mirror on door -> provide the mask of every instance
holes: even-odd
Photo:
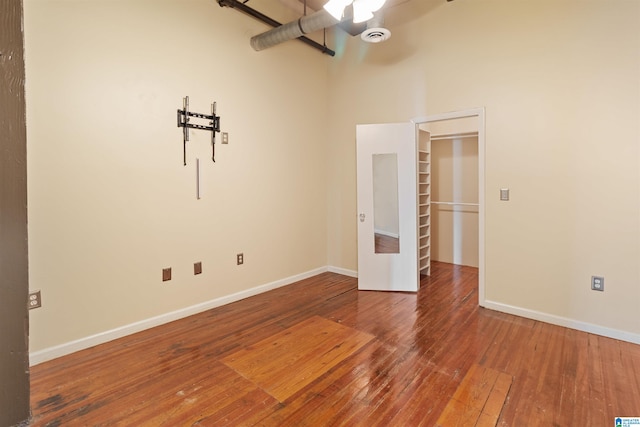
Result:
[[[397,153],[372,154],[373,193],[374,241],[375,253],[399,253],[399,220],[398,197],[398,166]]]

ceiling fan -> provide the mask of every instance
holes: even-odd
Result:
[[[384,16],[383,9],[403,3],[410,0],[279,0],[284,4],[297,10],[304,8],[304,15],[294,21],[282,24],[252,9],[245,4],[248,0],[241,2],[237,0],[217,0],[220,6],[225,6],[235,8],[275,27],[275,28],[252,37],[250,43],[254,50],[259,51],[296,38],[333,57],[336,53],[327,47],[307,38],[307,34],[335,26],[339,27],[353,36],[360,35],[363,40],[370,43],[377,43],[387,40],[390,36],[390,31],[383,27]],[[307,8],[313,12],[307,15]]]
[[[384,4],[386,0],[328,0],[326,4],[322,7],[337,20],[341,20],[344,16],[346,7],[351,5],[353,9],[353,23],[360,23],[368,21],[374,17],[374,12],[377,12]]]

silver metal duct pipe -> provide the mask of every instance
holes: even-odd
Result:
[[[281,23],[248,6],[244,3],[242,3],[237,0],[218,0],[219,5],[222,7],[229,7],[240,11],[256,19],[273,27],[278,27],[282,25]],[[302,36],[297,38],[302,42],[331,56],[335,56],[335,52],[327,47],[328,46],[319,43],[306,37]]]
[[[309,33],[313,32],[336,25],[339,21],[323,9],[320,10],[310,15],[301,17],[298,20],[287,23],[255,36],[251,38],[250,43],[252,48],[257,51],[263,50],[289,40],[295,39]]]

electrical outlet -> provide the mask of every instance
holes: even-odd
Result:
[[[40,307],[41,307],[41,292],[42,291],[38,290],[29,293],[28,308],[29,309],[34,309]]]
[[[503,201],[509,201],[509,189],[507,188],[503,188],[501,189],[500,190],[500,200]]]
[[[228,134],[227,132],[223,132],[222,135],[222,144],[228,144],[229,140],[228,138]]]
[[[592,276],[591,279],[591,289],[594,290],[603,292],[604,290],[604,277],[596,276]]]
[[[238,253],[237,256],[237,265],[242,265],[244,260],[243,253]]]
[[[197,275],[202,273],[202,264],[201,262],[197,262],[195,263],[194,264],[194,275]]]
[[[171,267],[167,268],[163,268],[162,273],[162,282],[171,280],[172,271]]]

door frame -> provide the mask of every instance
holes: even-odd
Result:
[[[480,307],[485,307],[485,202],[485,107],[477,108],[417,117],[410,120],[417,126],[427,123],[473,117],[477,117],[478,123],[478,201],[479,204],[478,209],[479,214],[478,223],[478,284],[478,302]]]

